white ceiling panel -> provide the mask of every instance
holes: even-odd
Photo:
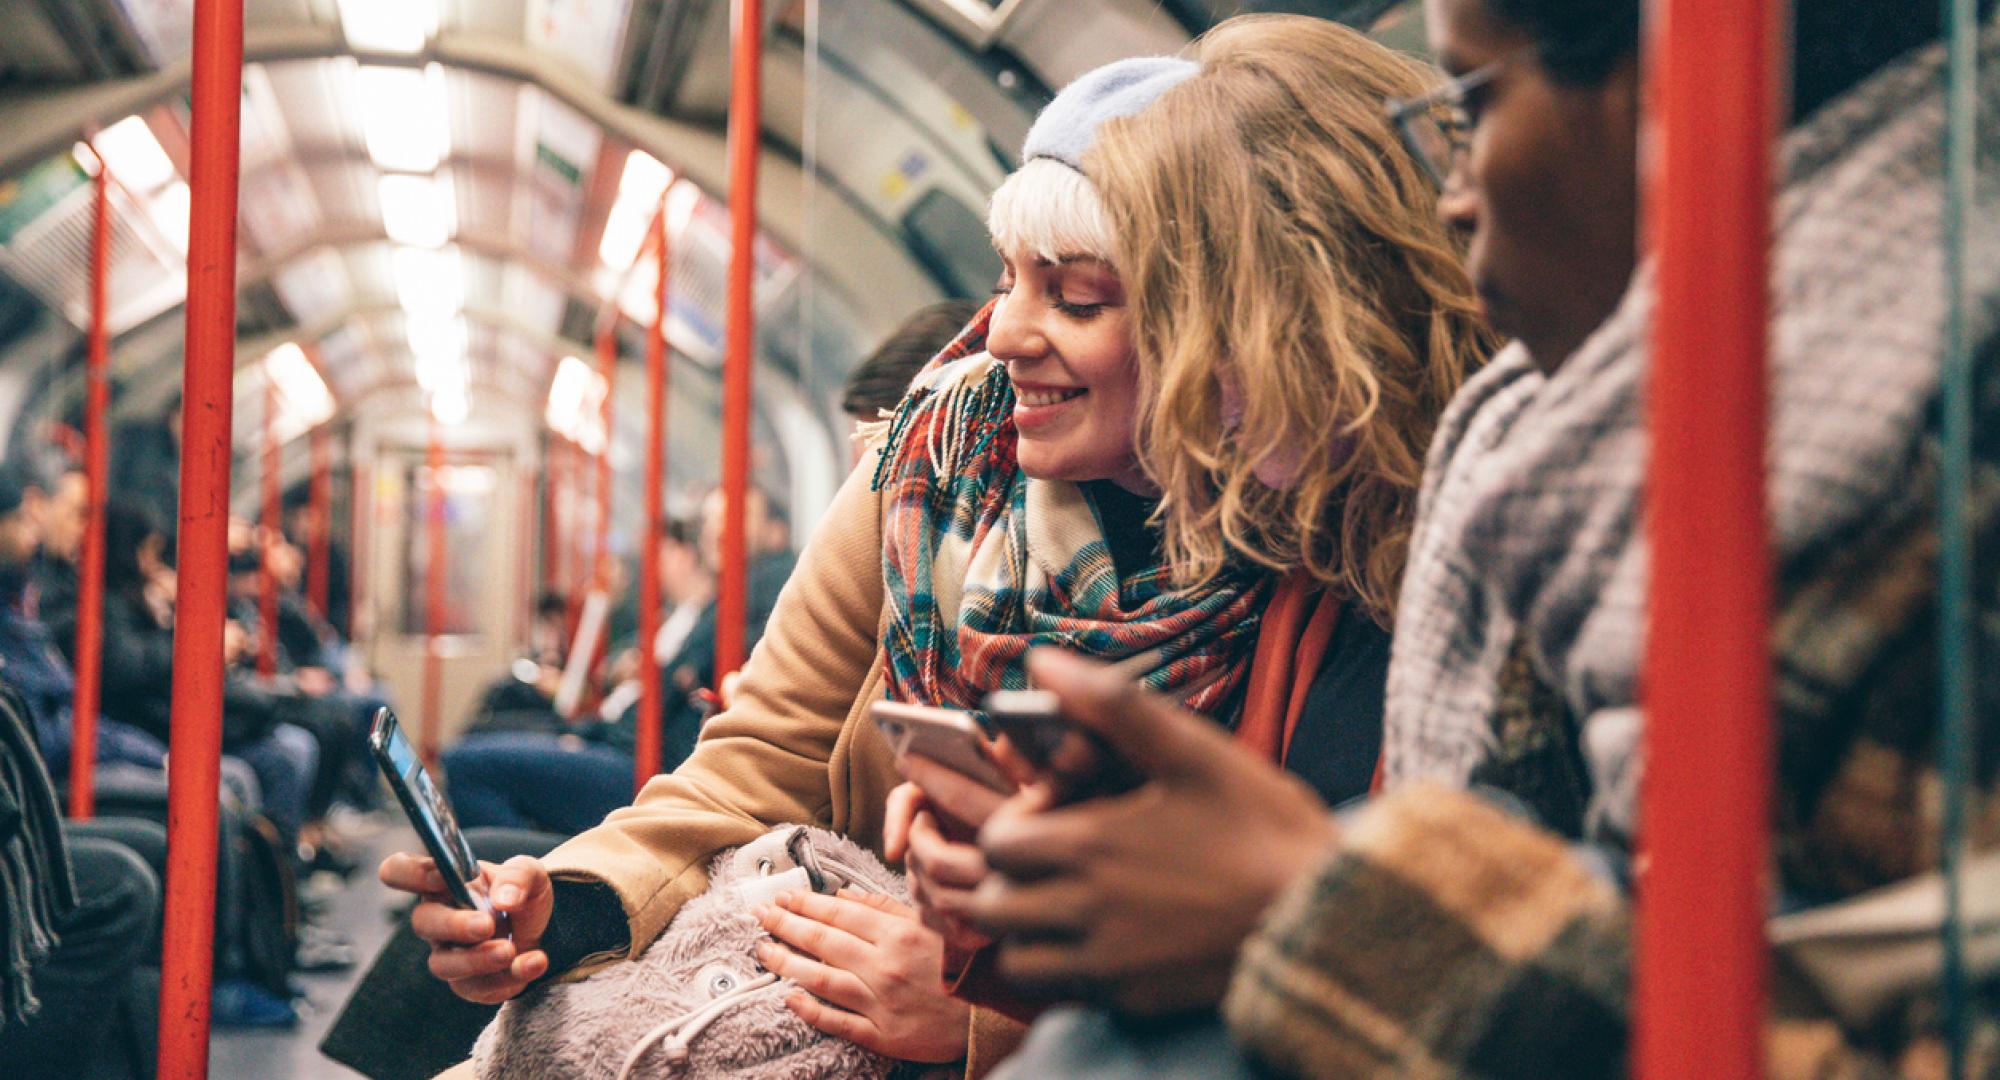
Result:
[[[361,134],[346,102],[354,64],[344,58],[333,60],[295,61],[263,65],[276,103],[295,146],[318,152],[358,152],[361,148]]]
[[[363,225],[379,227],[378,171],[364,159],[326,161],[319,163],[309,173],[313,195],[324,221],[330,225]]]

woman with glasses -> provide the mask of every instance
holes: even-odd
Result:
[[[1636,804],[1645,713],[1639,677],[1648,566],[1642,518],[1653,272],[1639,257],[1638,0],[1428,0],[1430,41],[1452,84],[1389,107],[1444,187],[1439,212],[1470,237],[1468,268],[1494,324],[1517,339],[1463,388],[1439,426],[1398,611],[1385,717],[1385,794],[1336,820],[1273,772],[1106,669],[1075,660],[1036,668],[1071,714],[1147,777],[1130,795],[1054,809],[1025,797],[995,811],[979,839],[992,873],[968,911],[974,925],[999,938],[1000,971],[1144,1014],[1220,1004],[1233,1043],[1275,1076],[1611,1077],[1626,1073],[1632,957],[1629,857],[1644,841]],[[1903,0],[1802,0],[1793,6],[1792,126],[1780,142],[1772,257],[1770,500],[1775,571],[1773,910],[1813,909],[1784,936],[1849,951],[1835,964],[1798,950],[1773,963],[1773,1011],[1764,1030],[1772,1077],[1944,1077],[1951,997],[1934,959],[1885,972],[1860,897],[1899,884],[1934,902],[1940,832],[1937,530],[1941,447],[1934,423],[1945,356],[1943,46]],[[1032,1032],[1014,1077],[1160,1075],[1203,1049],[1233,1062],[1228,1046],[1065,1015]],[[2000,385],[2000,186],[1980,185],[1965,221],[1974,254],[1964,269],[1979,401]],[[1984,438],[1968,495],[1982,559],[1970,590],[1975,648],[2000,649],[2000,452]],[[1982,28],[1975,156],[1981,173],[2000,174],[2000,23]],[[1994,1076],[2000,1039],[1990,964],[1964,986],[1967,1076]],[[2000,800],[1990,753],[1971,778],[1971,844],[1991,849]],[[1974,737],[1989,748],[2000,723],[2000,668],[1988,664],[1975,685]],[[1206,988],[1216,967],[1227,969],[1227,995],[1159,994],[1160,986]]]

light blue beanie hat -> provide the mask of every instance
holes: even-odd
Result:
[[[1083,158],[1095,143],[1102,122],[1138,114],[1169,90],[1200,71],[1198,64],[1176,57],[1141,57],[1121,60],[1100,67],[1069,83],[1040,113],[1025,138],[1022,154],[1023,163],[1040,158],[1053,159],[1081,172]]]

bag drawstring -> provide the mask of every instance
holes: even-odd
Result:
[[[665,1021],[647,1032],[630,1051],[617,1075],[618,1080],[629,1080],[640,1061],[654,1045],[664,1039],[664,1052],[669,1068],[677,1069],[685,1065],[692,1041],[711,1023],[730,1009],[744,1003],[745,998],[777,983],[779,979],[774,973],[766,972],[696,1009]]]
[[[617,1080],[629,1080],[639,1063],[656,1044],[665,1039],[663,1051],[670,1069],[680,1069],[686,1065],[693,1040],[711,1023],[749,997],[779,982],[778,975],[767,971],[695,1009],[673,1017],[649,1030],[631,1049],[617,1075]],[[801,884],[820,893],[832,893],[822,868],[830,870],[845,880],[848,886],[866,894],[879,894],[882,890],[868,884],[863,870],[838,858],[821,856],[811,848],[805,828],[799,828],[787,839],[787,852],[796,864],[791,870],[757,879],[739,886],[748,901],[770,902],[766,892],[791,891]]]

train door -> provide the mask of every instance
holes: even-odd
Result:
[[[386,442],[379,448],[365,494],[364,591],[375,621],[365,646],[371,665],[388,682],[405,723],[447,745],[461,731],[485,682],[507,669],[519,627],[518,614],[529,604],[520,568],[532,538],[517,526],[528,510],[524,464],[516,452],[498,449],[451,450],[434,467],[423,443]],[[426,534],[434,483],[438,490],[444,542],[434,548]],[[442,585],[431,602],[432,554],[442,548]]]

